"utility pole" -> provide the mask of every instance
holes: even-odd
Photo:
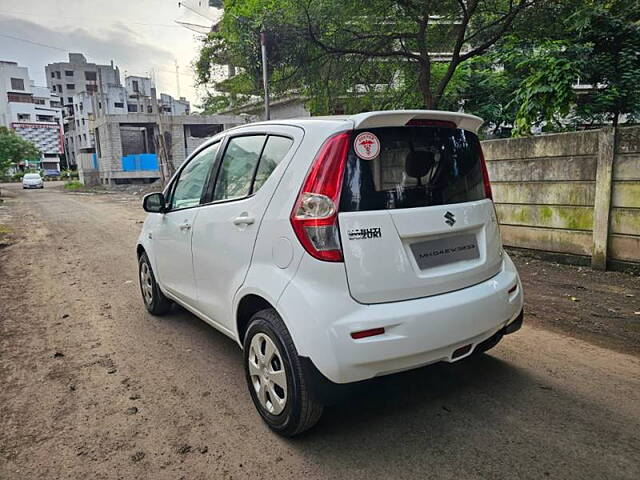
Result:
[[[270,120],[270,110],[269,99],[268,80],[267,57],[267,34],[263,30],[260,34],[261,48],[262,57],[263,75],[264,97],[265,120]]]
[[[175,60],[176,78],[177,92],[177,96],[179,100],[180,98],[181,93],[180,90],[179,65],[177,60]]]

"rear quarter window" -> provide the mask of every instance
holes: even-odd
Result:
[[[347,159],[340,205],[340,211],[358,211],[411,208],[467,202],[486,198],[483,182],[480,145],[476,135],[468,131],[453,128],[429,126],[411,126],[407,127],[390,127],[365,130],[376,135],[379,141],[379,154],[371,160],[361,159],[355,152],[353,141]],[[352,139],[364,131],[354,131]]]

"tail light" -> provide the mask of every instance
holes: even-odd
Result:
[[[325,261],[338,262],[344,261],[340,243],[337,220],[339,203],[345,165],[350,143],[350,134],[346,132],[331,137],[324,143],[316,156],[292,210],[290,220],[295,233],[305,250],[315,258]]]
[[[491,184],[490,183],[488,171],[486,161],[482,149],[479,139],[477,142],[477,148],[480,156],[480,160],[483,178],[483,182],[486,198],[493,200]]]

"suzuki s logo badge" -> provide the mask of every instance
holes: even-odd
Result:
[[[449,225],[451,227],[456,223],[455,216],[454,214],[448,211],[447,211],[445,215],[444,214],[445,222],[445,223]]]

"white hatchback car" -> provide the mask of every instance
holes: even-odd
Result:
[[[516,331],[523,322],[523,290],[514,264],[503,250],[485,162],[476,133],[483,120],[467,114],[420,110],[373,112],[349,116],[263,122],[226,130],[205,143],[184,163],[163,192],[145,196],[144,207],[148,214],[137,246],[141,289],[146,308],[153,314],[165,313],[175,301],[239,343],[244,351],[246,378],[253,402],[267,425],[282,435],[295,435],[317,423],[332,387],[439,362],[453,362],[495,346],[505,334]]]
[[[22,185],[23,189],[34,188],[40,188],[40,189],[44,188],[44,183],[42,178],[39,173],[28,173],[23,176],[22,181]]]

